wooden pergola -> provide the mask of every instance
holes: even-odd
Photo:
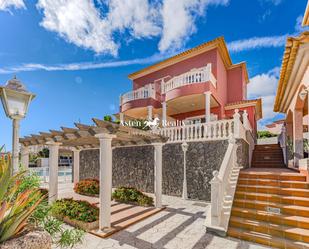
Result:
[[[50,154],[49,155],[49,202],[56,201],[58,194],[58,157],[60,148],[71,149],[74,154],[73,159],[74,183],[79,182],[79,151],[94,148],[98,148],[100,152],[100,230],[109,229],[111,225],[111,203],[112,181],[112,147],[147,145],[153,145],[155,149],[155,207],[161,207],[162,185],[162,147],[168,138],[149,132],[95,118],[93,118],[94,125],[90,125],[75,123],[75,128],[61,127],[61,130],[51,130],[48,132],[42,132],[21,138],[20,142],[22,146],[21,155],[21,161],[23,165],[28,165],[29,157],[29,146],[38,145],[48,145]]]

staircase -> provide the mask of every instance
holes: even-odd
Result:
[[[252,162],[251,167],[254,168],[281,168],[285,167],[284,165],[284,161],[283,157],[282,150],[279,144],[270,144],[268,145],[256,145],[253,152]]]
[[[232,208],[228,231],[229,236],[278,248],[304,249],[309,247],[309,182],[306,182],[306,177],[298,172],[285,168],[283,163],[282,154],[280,147],[276,145],[257,145],[254,152],[252,168],[240,171]]]

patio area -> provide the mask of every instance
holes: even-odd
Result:
[[[214,248],[218,249],[222,248],[237,249],[259,249],[268,248],[259,245],[226,237],[224,238],[205,233],[205,212],[209,203],[186,200],[176,197],[167,196],[163,195],[162,202],[166,208],[162,211],[147,218],[114,234],[109,237],[104,239],[89,233],[85,235],[83,244],[77,246],[75,249],[90,248],[114,249],[118,248],[135,249],[148,249],[152,248],[169,249],[191,249]],[[73,192],[73,185],[60,183],[59,186],[59,198],[68,197],[72,197],[75,199],[80,199],[87,200],[93,203],[99,202],[98,198],[87,197],[79,195]]]

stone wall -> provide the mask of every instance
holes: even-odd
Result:
[[[227,140],[219,141],[189,142],[187,154],[187,180],[188,198],[209,201],[211,192],[210,181],[213,177],[212,172],[219,169],[222,163],[228,144]],[[142,191],[152,193],[154,192],[154,147],[150,145],[147,146],[123,147],[113,149],[113,187],[124,186],[136,187]],[[184,155],[181,147],[181,143],[174,143],[172,144],[167,144],[163,146],[162,187],[163,194],[175,196],[182,196]],[[80,152],[80,179],[91,178],[89,177],[99,178],[99,150],[86,150]],[[237,140],[238,147],[237,150],[237,160],[239,164],[245,167],[248,165],[248,155],[249,145],[243,140]]]
[[[144,192],[154,193],[154,146],[136,146],[134,147],[122,147],[113,149],[113,187],[125,186],[130,187],[134,187]]]

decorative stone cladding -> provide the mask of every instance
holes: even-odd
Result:
[[[222,163],[228,144],[228,140],[222,140],[218,141],[190,142],[187,153],[187,181],[188,197],[191,199],[210,201],[210,194],[211,192],[210,181],[213,177],[212,172],[219,169]],[[152,145],[144,146],[121,147],[113,149],[113,187],[125,186],[134,187],[145,192],[153,193],[154,189],[154,149]],[[181,147],[181,143],[171,143],[163,146],[162,187],[163,194],[174,196],[182,196],[183,174],[183,165],[184,155]],[[91,178],[99,178],[99,150],[85,150],[80,152],[80,179]],[[249,147],[246,141],[242,140],[237,140],[238,147],[237,150],[237,162],[245,168],[248,164],[248,155]]]

